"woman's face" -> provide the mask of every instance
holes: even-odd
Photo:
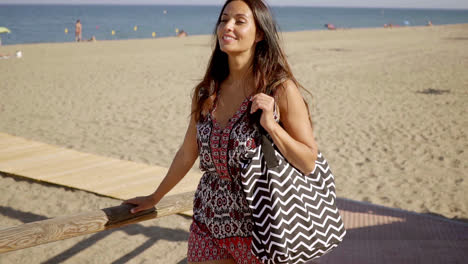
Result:
[[[252,50],[259,39],[256,33],[256,27],[254,18],[251,10],[247,4],[242,1],[233,1],[228,4],[223,11],[217,30],[217,35],[221,50],[226,53],[230,54],[234,54]]]

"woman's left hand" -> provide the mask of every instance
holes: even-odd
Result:
[[[270,131],[276,124],[276,122],[274,116],[275,101],[274,98],[263,93],[260,93],[255,95],[251,98],[252,104],[250,114],[254,113],[260,109],[262,110],[260,121],[261,126],[267,131]]]

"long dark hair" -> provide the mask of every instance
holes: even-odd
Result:
[[[256,44],[253,61],[251,66],[255,84],[255,93],[265,93],[271,95],[275,95],[276,90],[287,80],[291,80],[299,87],[301,87],[293,75],[284,53],[280,45],[280,40],[276,24],[268,7],[263,0],[227,0],[222,8],[215,27],[214,34],[215,46],[203,79],[194,89],[193,98],[195,105],[192,113],[197,121],[202,118],[204,113],[210,109],[219,90],[221,82],[225,80],[229,74],[228,55],[221,50],[217,36],[217,29],[220,23],[223,12],[225,8],[230,2],[237,1],[242,1],[247,4],[252,12],[258,34],[262,34],[263,39]]]

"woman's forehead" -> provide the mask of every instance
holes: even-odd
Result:
[[[223,11],[222,15],[235,16],[243,16],[250,17],[252,16],[252,12],[249,7],[245,2],[241,1],[232,1],[227,5]]]

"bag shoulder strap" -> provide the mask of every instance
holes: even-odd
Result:
[[[269,169],[272,168],[276,167],[280,164],[275,154],[275,150],[273,146],[273,144],[267,135],[266,131],[262,128],[260,129],[261,133],[261,145],[262,151],[264,155],[267,166]]]

